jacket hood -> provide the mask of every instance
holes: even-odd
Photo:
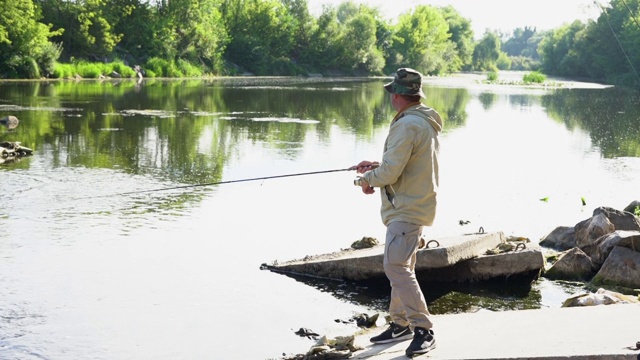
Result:
[[[442,132],[443,126],[443,122],[438,112],[431,108],[423,104],[419,104],[404,111],[403,113],[406,117],[406,115],[413,115],[421,117],[426,119],[431,125],[437,133]]]

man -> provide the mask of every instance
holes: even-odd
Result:
[[[372,343],[386,343],[414,338],[405,352],[410,357],[428,352],[435,347],[435,339],[426,302],[415,275],[416,255],[424,226],[431,226],[435,217],[439,173],[438,164],[439,142],[438,136],[442,129],[442,119],[436,111],[420,103],[420,99],[425,97],[422,88],[422,76],[418,71],[408,68],[401,68],[396,73],[393,81],[383,86],[389,92],[392,105],[397,112],[390,125],[389,133],[385,142],[382,162],[363,161],[351,168],[362,174],[360,184],[364,194],[373,194],[378,187],[381,193],[381,218],[387,229],[383,265],[392,288],[389,311],[392,321],[388,329],[379,335],[371,338]]]

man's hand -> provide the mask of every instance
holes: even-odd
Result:
[[[368,195],[371,194],[375,193],[375,192],[374,188],[370,186],[368,182],[363,178],[361,178],[360,181],[360,185],[363,193]]]
[[[380,166],[379,162],[375,161],[374,162],[368,161],[361,161],[360,163],[349,168],[351,170],[357,170],[357,173],[361,174],[366,172],[367,171],[374,169]]]

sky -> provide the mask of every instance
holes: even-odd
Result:
[[[539,31],[554,29],[577,20],[584,21],[597,18],[600,13],[600,7],[592,0],[537,0],[533,1],[515,0],[352,0],[356,2],[379,8],[384,17],[393,22],[397,19],[399,15],[412,9],[417,5],[447,6],[452,5],[462,16],[470,21],[476,38],[482,37],[486,30],[496,30],[510,34],[515,28],[534,27]],[[346,0],[307,0],[309,8],[312,14],[318,16],[322,11],[322,4],[328,4],[336,6]],[[597,0],[604,5],[609,2],[605,0]]]

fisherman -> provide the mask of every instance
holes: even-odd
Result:
[[[386,234],[383,267],[391,286],[391,297],[389,311],[392,320],[388,329],[369,340],[373,343],[385,343],[413,339],[405,352],[408,357],[424,354],[436,347],[433,326],[424,296],[415,275],[416,255],[424,227],[432,225],[435,217],[439,177],[438,159],[439,149],[439,137],[443,124],[439,113],[419,102],[425,96],[422,90],[422,75],[412,68],[401,68],[396,71],[393,81],[383,86],[390,94],[391,103],[397,113],[391,122],[381,161],[363,161],[351,167],[361,174],[360,185],[364,194],[373,194],[378,187],[381,193],[381,218],[387,229]]]

